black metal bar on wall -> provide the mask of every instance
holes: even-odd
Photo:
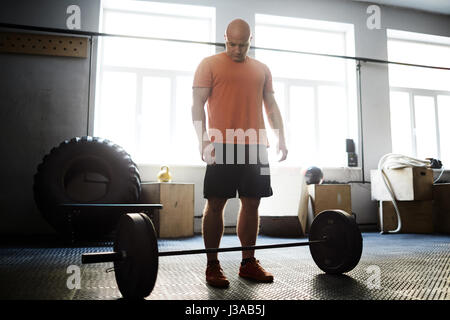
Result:
[[[102,37],[114,37],[127,38],[151,40],[175,42],[197,44],[211,45],[225,47],[225,43],[211,42],[206,42],[190,40],[176,39],[152,37],[132,35],[126,35],[106,33],[88,31],[63,29],[43,27],[23,25],[4,23],[0,23],[0,27],[4,28],[13,29],[29,30],[42,32],[66,34],[91,37],[95,36]],[[445,70],[450,70],[450,67],[445,67],[408,63],[395,61],[391,61],[380,59],[376,59],[364,57],[355,57],[351,56],[327,54],[290,50],[275,48],[271,48],[251,46],[250,49],[259,50],[265,50],[277,52],[303,54],[321,56],[326,57],[347,59],[365,62],[376,63],[400,65],[406,66]]]

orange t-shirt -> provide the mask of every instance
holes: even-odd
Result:
[[[272,77],[269,68],[264,64],[252,58],[247,56],[244,62],[235,62],[224,52],[203,59],[196,70],[192,87],[210,87],[211,91],[207,104],[208,122],[208,131],[211,142],[241,144],[264,144],[269,147],[267,138],[262,110],[264,92],[273,92]]]

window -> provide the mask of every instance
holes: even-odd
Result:
[[[275,96],[284,120],[286,137],[289,149],[289,156],[284,164],[296,166],[313,165],[338,167],[347,165],[345,140],[350,138],[358,142],[356,98],[356,75],[355,62],[350,60],[306,54],[277,52],[257,48],[255,53],[257,59],[267,64],[272,73],[274,85]],[[257,47],[282,49],[307,52],[354,56],[354,45],[353,26],[347,24],[256,14],[255,43]],[[275,145],[274,134],[268,129],[268,134],[271,145]],[[276,159],[275,148],[271,148],[270,157]],[[266,118],[266,128],[270,127]]]
[[[445,121],[450,114],[450,71],[445,70],[389,64],[389,68],[392,147],[393,153],[399,153],[423,159],[432,157],[441,159],[444,164],[450,162],[450,132]],[[450,38],[440,37],[393,30],[388,30],[388,60],[440,67],[450,67],[449,59],[450,53]]]
[[[215,53],[215,47],[207,45],[142,39],[111,37],[102,37],[99,44],[97,96],[94,129],[94,135],[109,139],[123,147],[132,156],[134,161],[140,164],[199,164],[198,144],[191,118],[193,76],[197,66],[204,57]],[[102,31],[106,33],[175,39],[181,39],[211,42],[215,42],[215,9],[209,7],[147,2],[148,1],[122,1],[120,2],[104,2],[101,21]]]

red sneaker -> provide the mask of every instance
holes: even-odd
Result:
[[[273,282],[273,275],[265,270],[264,269],[259,263],[259,261],[254,258],[252,260],[248,262],[244,265],[243,266],[241,265],[239,272],[239,276],[245,278],[258,282],[265,282],[263,283]]]
[[[229,286],[229,282],[225,275],[224,274],[219,262],[217,261],[218,262],[208,263],[206,271],[206,282],[210,285],[214,287],[221,288],[226,288]]]

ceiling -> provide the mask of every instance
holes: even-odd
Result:
[[[351,0],[354,1],[365,2],[373,4],[387,5],[407,8],[436,13],[450,15],[450,0]]]

